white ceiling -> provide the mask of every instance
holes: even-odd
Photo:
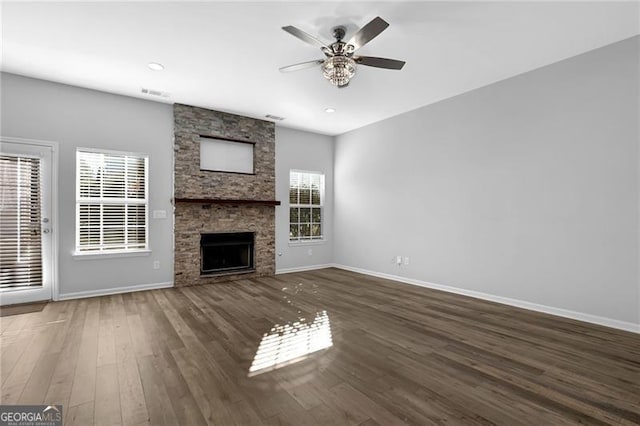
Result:
[[[614,3],[608,2],[367,2],[236,2],[24,3],[2,3],[2,71],[169,103],[177,102],[261,118],[270,113],[287,118],[280,125],[335,135],[639,34],[639,2]],[[400,72],[360,66],[348,89],[333,88],[316,68],[282,75],[278,67],[323,57],[320,51],[279,29],[289,24],[330,41],[331,27],[341,24],[348,27],[348,36],[377,15],[391,23],[388,29],[358,52],[362,55],[379,56],[405,60],[407,64]],[[141,94],[142,87],[169,92],[171,96],[166,99]],[[159,72],[147,69],[147,62],[160,62],[167,68]],[[338,109],[333,115],[324,112],[326,106]]]

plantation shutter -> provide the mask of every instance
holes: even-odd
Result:
[[[76,251],[81,252],[100,252],[147,249],[147,157],[142,155],[81,151],[77,151],[77,232]]]
[[[36,158],[0,155],[0,288],[20,286],[42,286],[42,281],[41,206],[40,173],[40,159]]]

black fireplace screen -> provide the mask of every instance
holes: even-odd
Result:
[[[201,234],[201,274],[212,274],[224,272],[231,272],[254,269],[254,234],[249,232],[241,233],[217,233]]]

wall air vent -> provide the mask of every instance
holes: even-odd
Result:
[[[285,119],[286,118],[270,114],[265,115],[266,118],[276,121],[281,121]]]
[[[167,92],[165,92],[158,90],[145,88],[141,88],[141,93],[153,96],[168,98],[171,95]]]

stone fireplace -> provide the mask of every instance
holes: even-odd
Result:
[[[174,107],[174,148],[175,152],[174,171],[175,242],[174,281],[176,287],[225,281],[275,274],[275,206],[279,204],[275,199],[275,129],[273,123],[232,114],[177,104]],[[228,141],[248,142],[254,144],[253,155],[253,173],[240,173],[200,170],[200,141],[204,138],[217,138]]]

